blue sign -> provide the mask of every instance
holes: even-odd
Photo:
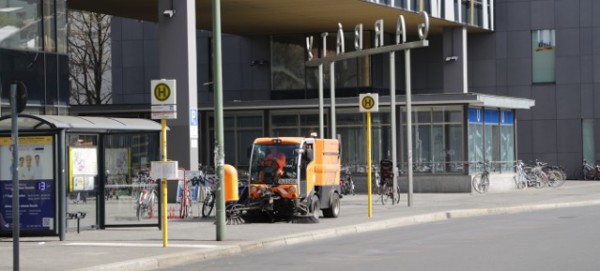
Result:
[[[513,112],[511,111],[501,111],[501,116],[500,123],[504,125],[513,125],[514,121]]]
[[[471,123],[482,123],[483,121],[483,113],[481,108],[469,108],[468,111],[468,122]]]
[[[19,180],[19,203],[21,230],[22,232],[35,231],[56,231],[55,206],[56,199],[55,194],[55,180]],[[12,209],[12,200],[13,196],[12,181],[0,181],[0,194],[2,197],[0,201],[0,221],[5,224],[0,226],[0,231],[12,231],[13,212]]]
[[[190,109],[190,126],[195,127],[199,126],[198,125],[198,119],[197,110],[195,109]]]
[[[485,109],[485,116],[484,120],[486,124],[498,124],[499,122],[499,114],[498,110],[492,109]]]

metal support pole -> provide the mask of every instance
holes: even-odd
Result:
[[[221,23],[220,0],[213,0],[213,45],[214,55],[213,64],[214,62],[213,72],[214,76],[213,81],[214,86],[215,124],[215,137],[216,141],[215,154],[215,166],[217,181],[216,200],[216,241],[225,241],[225,214],[224,171],[225,157],[223,144],[224,140],[223,114],[222,73],[222,57],[221,34]]]
[[[318,88],[319,110],[319,138],[324,138],[324,112],[323,83],[323,64],[319,64],[321,65],[318,65],[318,74],[319,72],[318,80],[319,80],[318,84]]]
[[[413,155],[412,150],[412,118],[411,79],[411,56],[410,51],[408,48],[405,52],[405,72],[406,94],[407,128],[407,143],[408,163],[407,167],[408,171],[408,206],[412,206],[413,194]]]
[[[331,62],[330,65],[330,92],[331,108],[330,112],[331,116],[330,117],[330,121],[331,133],[330,138],[335,139],[337,134],[336,129],[336,113],[335,92],[335,62]]]
[[[391,52],[389,57],[390,65],[390,109],[391,127],[392,147],[391,145],[392,151],[393,177],[393,188],[394,199],[398,199],[399,195],[396,188],[398,187],[397,152],[397,141],[396,118],[396,87],[395,64],[395,52]],[[395,204],[395,201],[392,201],[392,204]]]
[[[19,253],[20,231],[20,216],[19,211],[20,207],[19,202],[19,184],[17,163],[19,154],[18,147],[18,125],[17,120],[18,116],[16,103],[17,89],[17,84],[11,84],[10,87],[11,111],[12,117],[12,144],[13,148],[12,171],[12,208],[13,218],[12,222],[13,242],[13,270],[18,271],[19,269]]]
[[[368,218],[372,217],[372,172],[371,149],[371,113],[370,111],[365,113],[367,113],[367,132],[366,130],[367,136],[366,134],[367,142],[367,165],[368,169],[367,172],[368,176],[367,180],[368,194]]]
[[[167,197],[168,191],[167,178],[163,178],[161,181],[161,186],[162,216],[163,243],[163,247],[168,247],[168,217],[167,213],[168,205]],[[161,119],[161,151],[162,161],[165,162],[167,161],[167,124],[166,119]]]

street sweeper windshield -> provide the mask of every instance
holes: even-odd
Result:
[[[274,142],[271,144],[255,144],[253,148],[251,157],[250,178],[250,183],[276,184],[279,179],[295,179],[297,175],[296,155],[294,151],[299,148],[299,144],[282,144],[278,142]]]

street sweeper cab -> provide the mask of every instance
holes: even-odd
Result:
[[[250,158],[248,199],[250,205],[261,207],[247,212],[247,216],[266,216],[274,220],[306,220],[317,223],[320,210],[325,217],[338,217],[340,209],[340,145],[337,139],[326,139],[295,137],[278,137],[276,138],[259,138],[254,141]]]

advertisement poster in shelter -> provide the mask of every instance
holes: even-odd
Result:
[[[54,143],[53,136],[23,136],[19,138],[18,158],[17,162],[19,185],[19,214],[22,232],[33,232],[56,231],[56,215],[55,211],[56,203],[56,188],[54,178]],[[12,137],[0,137],[0,232],[12,231],[13,212],[12,208],[13,190],[12,174],[13,156]]]

